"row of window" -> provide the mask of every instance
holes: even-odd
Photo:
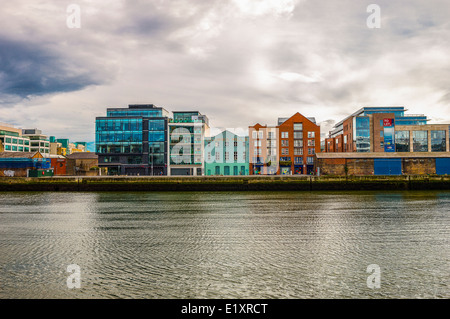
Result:
[[[248,174],[248,171],[247,171],[245,166],[240,166],[240,171],[239,168],[236,164],[236,166],[233,166],[233,175],[244,175]],[[224,166],[223,175],[231,175],[230,172],[230,166]],[[220,166],[215,166],[214,175],[221,175],[221,170]],[[211,175],[212,173],[212,172],[209,168],[207,171],[207,175]]]
[[[30,150],[30,148],[28,147],[13,145],[5,145],[4,147],[5,151],[14,151],[25,152],[29,152]]]
[[[220,161],[222,160],[220,151],[219,153],[217,150],[215,153],[215,161]],[[208,162],[211,162],[212,160],[212,154],[211,152],[207,152],[207,156],[206,157]],[[243,152],[240,157],[240,158],[242,162],[246,162],[246,154],[247,153]],[[225,152],[224,154],[225,156],[224,160],[227,161],[231,160],[230,159],[230,154],[229,152]],[[238,162],[239,156],[238,152],[234,152],[233,155],[234,155],[233,158],[236,163],[237,160]]]
[[[431,152],[446,152],[446,131],[441,130],[439,131],[430,131],[431,137]],[[428,142],[428,131],[413,131],[413,152],[428,152],[429,147]],[[410,141],[410,131],[395,131],[395,143],[397,152],[410,152],[411,148]]]
[[[137,110],[131,110],[125,109],[127,110],[108,110],[107,112],[107,116],[110,117],[162,117],[162,111],[161,109],[153,110],[141,110],[143,109]]]
[[[134,164],[147,164],[147,163],[144,163],[142,155],[137,155],[135,156],[130,156],[122,157],[122,161],[120,156],[108,156],[102,157],[103,159],[103,163],[113,163]],[[164,165],[165,163],[165,155],[163,154],[150,154],[148,157],[148,165],[149,164],[158,165]]]
[[[4,137],[4,139],[2,137],[2,141],[4,140],[4,143],[7,144],[25,145],[27,146],[30,145],[30,140],[28,139],[13,138],[9,137]]]
[[[96,132],[115,131],[141,131],[142,134],[143,127],[143,123],[142,119],[96,119]]]

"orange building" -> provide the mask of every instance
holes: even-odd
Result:
[[[279,118],[278,133],[278,139],[279,143],[278,152],[279,167],[277,173],[281,175],[300,174],[314,174],[314,162],[315,154],[320,152],[320,126],[315,123],[315,119],[311,118],[307,118],[298,112],[291,117],[285,120]]]
[[[250,175],[263,175],[276,174],[280,175],[303,174],[309,174],[314,173],[314,164],[315,154],[320,152],[320,126],[317,125],[314,118],[308,118],[298,113],[289,118],[278,118],[278,126],[270,126],[258,124],[249,127],[249,171]]]

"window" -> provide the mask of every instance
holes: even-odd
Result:
[[[209,152],[208,151],[207,156],[208,161],[211,161],[211,152]]]
[[[236,141],[234,141],[234,147],[237,147],[238,146],[238,142]]]
[[[225,160],[228,161],[229,159],[229,152],[225,152]]]
[[[245,163],[246,159],[246,152],[243,152],[243,156],[242,159]]]
[[[302,139],[303,137],[303,132],[296,132],[294,131],[293,135],[294,139]]]
[[[302,131],[303,129],[303,123],[294,123],[293,128],[294,126],[294,131]]]
[[[308,146],[315,146],[315,140],[308,140]]]
[[[409,131],[395,131],[395,140],[396,152],[410,152],[410,135]]]
[[[314,157],[307,157],[307,164],[310,164],[308,165],[313,164],[314,164]]]
[[[315,153],[315,149],[313,148],[309,148],[308,151],[308,155],[314,155]]]
[[[219,161],[220,159],[220,153],[216,151],[215,153],[215,157],[216,161]]]
[[[303,157],[295,157],[294,160],[294,164],[297,165],[303,165]]]
[[[229,142],[227,141],[225,141],[225,147],[228,147],[229,146]]]
[[[413,151],[416,152],[427,152],[428,150],[428,132],[426,131],[413,131]]]
[[[303,147],[303,140],[294,140],[294,147]]]
[[[288,155],[289,153],[289,149],[287,148],[282,148],[282,155]]]
[[[288,132],[281,132],[281,137],[284,138],[289,138],[289,136]]]
[[[261,147],[261,140],[255,140],[254,142],[254,146],[257,147]]]
[[[294,148],[294,155],[303,155],[303,148]]]
[[[253,139],[257,139],[257,131],[253,131],[252,133],[252,137]]]
[[[268,132],[268,139],[274,139],[275,137],[275,136],[274,132]]]
[[[383,120],[380,120],[380,126],[383,127],[384,125],[383,124]]]
[[[380,131],[380,137],[384,137],[384,131]]]
[[[431,131],[431,151],[434,152],[445,152],[446,150],[446,131],[442,130],[438,131]]]
[[[217,140],[215,143],[215,147],[219,147],[220,144]]]
[[[263,131],[258,131],[258,137],[259,139],[263,139],[264,136]]]
[[[281,146],[284,147],[288,147],[289,145],[289,141],[287,140],[282,140],[281,142]]]
[[[308,138],[315,138],[315,132],[308,132]]]
[[[237,161],[238,159],[238,153],[236,152],[234,152],[234,161]]]

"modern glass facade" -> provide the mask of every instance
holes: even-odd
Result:
[[[12,152],[30,152],[30,139],[26,137],[22,137],[19,133],[5,130],[0,130],[0,149],[3,149],[3,151]]]
[[[199,112],[194,112],[173,112],[173,118],[169,122],[170,160],[170,175],[204,175],[204,138],[209,131],[208,118]]]
[[[428,120],[426,116],[419,115],[417,116],[396,116],[395,119],[395,124],[398,125],[426,125]]]
[[[410,152],[410,136],[409,131],[396,131],[395,134],[395,146],[396,152]]]
[[[366,116],[364,117],[353,117],[353,132],[354,142],[356,146],[356,152],[370,152],[370,118]]]
[[[153,105],[130,105],[128,109],[124,108],[122,109],[116,108],[107,110],[107,117],[100,117],[96,118],[96,152],[99,156],[99,166],[108,167],[108,173],[112,175],[167,175],[167,154],[168,150],[167,145],[168,138],[167,131],[168,117],[162,116],[169,113],[162,108],[158,108]]]

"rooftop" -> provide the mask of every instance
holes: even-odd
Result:
[[[68,159],[98,159],[98,155],[92,152],[76,152],[67,156]]]
[[[0,158],[32,158],[39,152],[0,152]]]

